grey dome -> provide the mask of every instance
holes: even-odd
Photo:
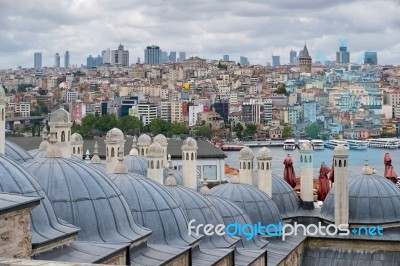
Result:
[[[150,179],[134,174],[119,173],[107,175],[120,190],[125,198],[129,206],[135,221],[140,225],[153,230],[153,232],[149,239],[149,243],[184,246],[191,245],[198,240],[196,237],[188,235],[188,221],[182,209],[170,193],[166,191],[165,187]]]
[[[385,178],[378,175],[356,175],[358,176],[353,176],[348,179],[349,205],[349,224],[379,224],[396,223],[400,222],[400,190],[392,182]],[[323,204],[321,211],[321,217],[327,220],[334,221],[334,204],[335,186],[329,192]]]
[[[56,110],[51,113],[50,120],[49,122],[53,124],[54,123],[69,123],[71,120],[70,115],[67,111],[62,108]]]
[[[149,135],[145,134],[141,134],[138,139],[137,142],[138,145],[141,146],[150,146],[152,142],[151,137]]]
[[[185,149],[196,149],[198,148],[196,140],[190,137],[189,137],[187,138],[183,141],[183,143],[182,148]]]
[[[182,186],[176,185],[169,186],[164,186],[173,196],[178,202],[184,211],[189,221],[195,218],[196,222],[194,225],[203,224],[212,224],[215,226],[218,224],[222,224],[224,223],[223,219],[218,211],[208,199],[199,193],[191,189]],[[203,239],[200,243],[200,246],[206,248],[233,248],[239,239],[228,235],[219,236],[215,234],[211,236],[207,236],[201,231],[200,233],[204,235]]]
[[[80,229],[66,223],[61,224],[58,220],[51,204],[46,194],[43,189],[31,174],[24,169],[16,162],[4,155],[0,155],[0,191],[9,193],[13,193],[26,196],[38,196],[42,198],[40,204],[30,212],[31,222],[30,228],[33,248],[42,246],[53,242],[62,239],[66,238],[77,233]]]
[[[207,195],[206,198],[209,199],[216,208],[221,215],[223,219],[225,225],[231,224],[236,222],[241,225],[248,224],[254,224],[247,214],[235,204],[230,201],[217,196],[211,195]],[[254,237],[250,240],[246,240],[246,236],[242,235],[241,240],[238,244],[238,247],[247,248],[259,249],[266,248],[268,241],[262,241],[259,237]]]
[[[107,144],[107,142],[124,141],[124,136],[123,132],[119,129],[118,128],[114,128],[110,130],[109,130],[106,135],[106,139],[105,141]]]
[[[25,163],[25,168],[34,175],[47,193],[57,215],[59,217],[81,228],[80,232],[77,239],[87,241],[121,243],[131,242],[137,240],[150,233],[150,232],[138,226],[134,221],[128,206],[122,194],[109,178],[100,172],[83,162],[78,162],[63,158],[45,158],[35,160],[31,162]]]
[[[242,148],[239,153],[239,159],[242,160],[253,160],[253,158],[254,158],[252,149],[247,146],[246,146]]]
[[[36,149],[28,151],[28,155],[29,153],[33,158],[34,159],[39,159],[44,158],[46,157],[46,153],[47,149]],[[82,159],[74,155],[71,155],[71,157],[67,159],[69,159],[75,161],[82,161]]]
[[[71,136],[71,144],[83,144],[83,137],[78,133],[73,133]]]
[[[14,160],[19,163],[21,163],[29,161],[34,159],[28,152],[18,145],[10,141],[6,140],[5,143],[5,155],[6,155]]]
[[[277,224],[282,221],[281,216],[278,209],[276,205],[268,195],[262,191],[252,186],[247,184],[235,183],[227,183],[225,184],[217,185],[211,189],[211,194],[231,201],[241,208],[250,218],[254,223],[260,222],[265,225],[272,224]]]
[[[106,174],[106,165],[103,163],[88,163],[87,165],[94,168],[95,169],[99,171],[104,174]]]
[[[278,208],[281,215],[283,219],[290,218],[296,216],[298,211],[300,208],[300,200],[296,193],[290,185],[281,177],[272,173],[272,196],[271,198],[274,202]],[[257,189],[258,183],[258,175],[254,173],[253,178],[253,184]]]
[[[162,146],[167,146],[168,144],[167,139],[163,134],[159,134],[155,136],[153,141],[161,145]]]

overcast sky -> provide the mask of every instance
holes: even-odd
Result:
[[[362,62],[363,51],[377,51],[380,64],[400,64],[400,1],[370,0],[355,1],[349,0],[200,0],[62,0],[0,0],[0,68],[33,67],[33,55],[36,50],[43,53],[43,66],[54,66],[54,53],[60,53],[63,66],[65,50],[69,50],[71,64],[86,64],[86,58],[89,54],[96,56],[105,48],[116,49],[121,42],[130,53],[130,63],[135,63],[140,56],[142,62],[145,46],[155,44],[165,51],[186,51],[187,56],[197,56],[209,59],[222,59],[223,54],[229,54],[231,60],[238,61],[241,55],[248,57],[251,64],[265,64],[272,61],[271,54],[281,56],[281,64],[288,63],[290,50],[300,51],[306,42],[313,61],[335,60],[335,53],[338,49],[339,42],[348,42],[352,62]]]

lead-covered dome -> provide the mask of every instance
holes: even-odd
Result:
[[[147,146],[151,145],[152,141],[150,136],[146,134],[141,134],[138,139],[137,142],[138,145],[141,146]]]
[[[83,138],[79,133],[75,133],[71,135],[71,142],[72,146],[74,144],[83,144],[84,140],[83,142]]]
[[[183,141],[183,143],[182,148],[185,149],[198,149],[196,140],[190,137],[189,137],[187,138]]]
[[[191,245],[199,239],[188,234],[188,222],[182,209],[170,193],[166,191],[165,187],[150,179],[145,178],[134,174],[118,173],[116,174],[109,174],[108,176],[120,190],[127,201],[135,221],[140,225],[153,230],[153,232],[149,239],[150,243],[170,245],[187,246]]]
[[[266,148],[268,147],[264,147],[260,149],[259,150],[257,154],[257,159],[260,160],[267,160],[272,159],[272,155],[270,149]]]
[[[342,144],[340,144],[336,146],[333,151],[333,156],[348,156],[348,149]]]
[[[147,156],[151,156],[158,155],[163,158],[164,150],[163,148],[159,143],[155,142],[148,147]]]
[[[106,141],[112,141],[110,142],[120,141],[124,141],[124,136],[123,132],[119,129],[118,128],[114,128],[110,130],[109,130],[106,135]]]
[[[167,138],[162,134],[159,134],[155,136],[153,142],[155,142],[161,145],[162,146],[167,146],[168,144]]]
[[[10,141],[6,140],[5,143],[5,155],[6,155],[14,160],[19,163],[21,163],[29,161],[34,159],[28,152],[18,145]]]
[[[239,159],[248,160],[252,160],[254,158],[253,153],[253,151],[248,147],[246,146],[242,148],[239,153]]]
[[[400,223],[400,190],[392,182],[385,178],[378,175],[363,175],[352,176],[348,180],[349,204],[349,224],[379,224]],[[334,212],[335,208],[334,203],[335,187],[333,187],[328,194],[323,204],[321,211],[321,218],[331,221],[334,221]]]
[[[79,230],[77,227],[64,223],[59,222],[56,216],[53,208],[44,190],[31,174],[23,168],[16,162],[6,156],[0,154],[0,191],[4,192],[17,194],[27,196],[38,196],[42,198],[41,203],[30,212],[31,222],[30,228],[32,240],[33,249],[48,245],[57,241],[75,236]]]
[[[250,218],[254,223],[260,222],[264,225],[273,224],[277,224],[282,221],[282,219],[277,206],[267,194],[260,190],[250,185],[240,183],[233,182],[229,183],[223,184],[216,186],[211,189],[211,194],[217,196],[221,197],[234,203],[242,209]]]
[[[70,115],[67,111],[62,108],[60,108],[52,112],[50,118],[49,122],[52,123],[70,123],[71,119]]]
[[[58,217],[81,228],[81,230],[78,236],[78,240],[99,242],[118,243],[123,243],[132,242],[142,238],[151,232],[138,226],[134,221],[126,201],[119,189],[105,175],[83,162],[74,161],[63,158],[44,158],[29,162],[24,164],[25,168],[34,175],[47,193],[56,213]]]

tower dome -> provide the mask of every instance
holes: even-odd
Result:
[[[21,163],[29,161],[34,159],[30,154],[21,147],[18,145],[10,141],[6,140],[5,143],[5,155],[6,155],[14,160],[19,163]]]
[[[78,144],[83,143],[83,137],[78,133],[73,133],[71,136],[71,144]]]
[[[156,155],[160,155],[164,154],[164,150],[162,146],[159,143],[155,142],[151,144],[148,148],[147,155],[149,156]]]
[[[37,180],[43,187],[47,193],[56,213],[58,217],[81,228],[77,238],[78,240],[99,242],[120,243],[134,242],[147,236],[150,232],[138,226],[134,221],[126,201],[122,194],[114,184],[102,173],[83,162],[78,162],[63,158],[42,158],[24,164],[25,169],[34,175]]]
[[[188,222],[182,209],[170,193],[166,191],[165,187],[152,180],[135,174],[127,173],[108,174],[109,177],[120,190],[124,196],[129,206],[135,221],[141,226],[151,229],[153,232],[149,239],[149,243],[170,245],[183,246],[188,246],[194,244],[199,238],[188,235]]]
[[[70,224],[59,222],[56,216],[53,208],[44,190],[31,174],[23,168],[18,163],[4,155],[0,155],[0,170],[1,174],[0,183],[0,191],[3,192],[17,194],[27,196],[37,196],[42,198],[40,204],[30,212],[31,222],[30,228],[32,240],[32,245],[34,250],[37,249],[46,250],[54,242],[70,238],[70,242],[80,229]]]
[[[151,137],[149,135],[145,134],[141,134],[138,139],[138,145],[146,146],[150,146],[152,142]]]
[[[223,184],[215,186],[211,190],[211,194],[217,196],[221,197],[234,203],[239,207],[249,216],[251,220],[255,223],[261,222],[263,224],[277,224],[282,221],[282,219],[277,206],[267,194],[260,190],[250,185],[233,182],[229,183]]]
[[[161,145],[162,146],[167,146],[168,144],[167,139],[164,135],[160,134],[159,134],[155,136],[153,142],[155,142]]]
[[[263,160],[271,159],[272,157],[271,150],[266,147],[264,147],[260,149],[259,150],[257,154],[257,159],[260,160],[260,159]]]
[[[114,128],[110,130],[109,130],[106,135],[106,142],[113,142],[120,141],[124,141],[124,136],[123,132],[119,129],[118,128]]]
[[[52,124],[65,123],[71,123],[71,119],[70,115],[65,109],[61,108],[58,109],[52,112],[50,118],[49,122]]]
[[[183,149],[188,148],[193,148],[197,149],[197,144],[196,140],[192,139],[194,138],[189,137],[187,138],[183,141],[182,149],[183,147]]]
[[[400,222],[400,190],[392,182],[385,178],[375,174],[368,175],[366,174],[360,174],[362,175],[353,176],[348,179],[349,221],[350,224],[364,225],[365,224],[371,225],[376,224],[382,225]],[[323,204],[321,211],[321,217],[329,221],[334,221],[335,206],[334,205],[335,187],[333,187],[328,194]]]
[[[239,158],[245,160],[252,160],[254,158],[253,153],[253,151],[248,147],[246,146],[242,148],[239,153]]]

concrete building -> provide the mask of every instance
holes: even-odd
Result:
[[[338,52],[336,52],[336,62],[342,64],[348,64],[350,61],[350,52],[348,51],[346,46],[340,46]]]
[[[30,115],[30,104],[26,102],[20,102],[15,105],[15,111],[14,109],[15,116],[22,117],[29,117]]]
[[[35,52],[34,55],[34,68],[38,70],[42,68],[42,53],[40,52]]]
[[[265,125],[271,125],[272,123],[273,116],[272,115],[272,100],[270,99],[266,99],[264,102],[263,106],[264,122]]]
[[[246,123],[251,123],[256,124],[260,123],[262,118],[261,116],[262,112],[262,104],[258,103],[247,102],[243,102],[242,105],[242,120],[248,122]]]
[[[56,68],[60,68],[60,57],[59,53],[56,53],[54,57],[54,67]]]
[[[112,50],[110,54],[111,57],[110,60],[111,65],[116,66],[114,65],[125,66],[129,66],[129,52],[128,50],[124,50],[124,46],[121,44],[120,43],[117,50]]]
[[[204,105],[202,104],[197,104],[199,105],[195,105],[189,106],[189,126],[193,126],[197,124],[198,120],[197,122],[198,117],[198,113],[203,112],[204,112]]]
[[[305,102],[301,105],[303,105],[303,115],[304,121],[308,121],[308,122],[312,123],[316,122],[317,111],[317,107],[315,102],[311,101],[313,102]]]
[[[274,56],[273,54],[272,59],[272,66],[275,67],[279,66],[281,65],[280,60],[280,56]]]
[[[66,51],[64,57],[64,68],[67,69],[70,67],[70,55],[69,51]]]
[[[378,63],[378,59],[377,52],[365,52],[364,55],[364,64],[375,65],[379,64]]]

